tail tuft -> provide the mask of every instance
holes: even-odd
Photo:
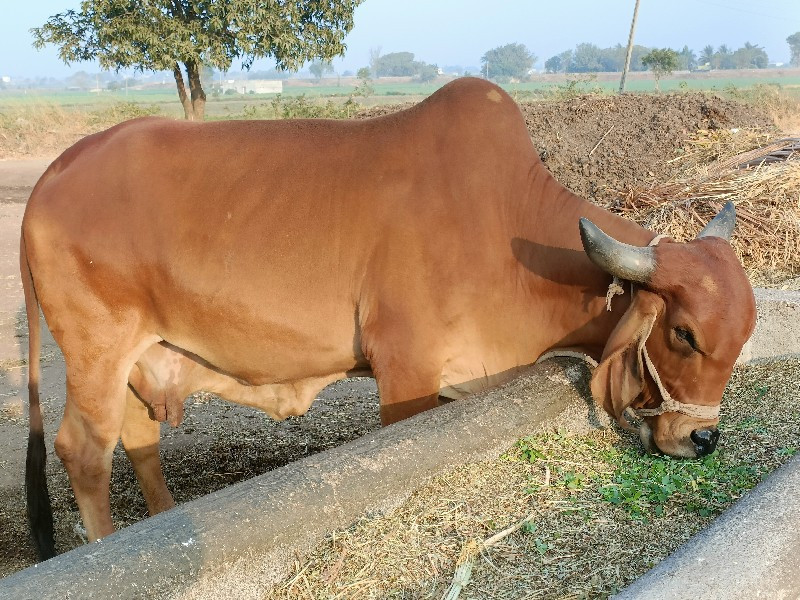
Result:
[[[47,457],[43,433],[31,431],[29,435],[26,465],[26,490],[28,517],[40,562],[55,556],[54,529],[51,505],[46,479],[46,461]]]

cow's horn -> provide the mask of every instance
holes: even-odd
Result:
[[[720,211],[704,228],[697,236],[698,239],[712,236],[729,240],[734,230],[736,219],[736,213],[734,203],[729,201],[724,206]]]
[[[587,218],[580,218],[579,225],[581,237],[585,251],[593,263],[608,273],[622,279],[643,283],[648,282],[656,266],[654,248],[633,246],[619,241],[609,236]]]

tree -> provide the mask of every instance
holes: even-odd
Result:
[[[555,55],[545,61],[544,66],[547,73],[557,73],[563,70],[566,66],[562,64],[562,59],[561,55]]]
[[[435,80],[439,73],[438,65],[432,64],[419,63],[415,77],[415,80],[423,83]]]
[[[553,56],[545,61],[544,65],[546,71],[550,73],[567,72],[569,69],[573,54],[571,49]]]
[[[564,72],[568,72],[570,68],[572,62],[573,54],[573,50],[570,49],[563,52],[558,55],[561,59],[562,69]]]
[[[345,52],[344,38],[353,26],[353,10],[363,0],[289,0],[265,3],[247,0],[83,0],[80,11],[70,10],[54,15],[42,26],[31,30],[36,49],[51,43],[58,46],[60,58],[66,63],[97,60],[104,69],[133,68],[140,71],[172,71],[186,119],[203,120],[206,98],[199,71],[204,64],[226,72],[234,59],[241,59],[243,68],[249,68],[257,58],[273,57],[280,69],[298,69],[303,63],[316,58],[328,60]],[[181,67],[186,72],[187,89]]]
[[[769,61],[768,56],[763,48],[753,44],[746,42],[744,46],[736,50],[732,55],[732,61],[735,67],[739,69],[750,68],[767,68]]]
[[[414,54],[410,52],[396,52],[377,57],[372,68],[373,73],[378,77],[385,76],[401,77],[415,75],[417,71],[417,65],[414,59]]]
[[[791,35],[786,38],[786,42],[790,45],[791,57],[790,61],[792,66],[800,66],[800,31]]]
[[[357,78],[359,79],[359,83],[354,91],[354,95],[358,95],[366,97],[370,96],[374,93],[374,89],[371,84],[371,75],[369,67],[363,67],[358,69],[357,74]]]
[[[713,67],[714,58],[715,52],[713,46],[707,44],[703,49],[700,55],[699,61],[700,65],[709,65],[709,67]]]
[[[310,73],[319,80],[326,74],[334,71],[332,64],[328,61],[324,61],[316,60],[311,63],[309,67]]]
[[[376,47],[370,48],[369,53],[369,67],[371,72],[375,77],[379,77],[378,70],[378,64],[380,60],[382,49],[380,45]]]
[[[522,79],[526,78],[537,58],[525,45],[517,43],[512,43],[489,50],[485,53],[481,60],[483,72],[493,79],[506,80],[513,78]]]
[[[683,70],[692,71],[698,66],[697,58],[694,51],[685,45],[682,50],[678,54],[678,70]]]
[[[616,46],[603,49],[600,52],[599,60],[600,64],[600,70],[606,72],[619,72],[623,70],[625,63],[627,48],[618,43]]]
[[[659,79],[666,74],[670,74],[678,67],[678,56],[676,52],[668,47],[663,49],[654,49],[641,58],[641,63],[652,71],[655,79],[655,88],[658,93],[659,90]]]
[[[582,73],[587,72],[597,72],[601,70],[601,51],[599,47],[590,43],[581,43],[576,46],[569,68],[570,72]]]
[[[86,72],[82,70],[68,76],[65,80],[69,88],[78,88],[84,90],[92,88],[95,84],[95,80]]]
[[[736,67],[733,60],[733,54],[730,50],[727,45],[723,44],[717,50],[712,59],[712,66],[717,69],[732,69]]]

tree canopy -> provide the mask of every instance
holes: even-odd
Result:
[[[42,26],[31,30],[36,49],[48,44],[58,45],[60,58],[66,63],[95,60],[105,69],[133,68],[140,71],[172,71],[187,119],[203,119],[205,96],[200,77],[200,68],[205,64],[225,72],[237,58],[246,69],[258,58],[273,57],[279,69],[299,69],[305,62],[315,59],[329,60],[345,51],[343,39],[353,26],[353,11],[362,0],[287,0],[280,2],[259,2],[252,0],[83,0],[80,10],[70,10],[54,15]],[[180,66],[185,70],[189,91],[188,95]]]
[[[522,79],[527,77],[537,58],[525,45],[517,43],[511,43],[487,51],[481,59],[482,69],[491,79],[506,80],[511,78]]]
[[[799,31],[791,35],[786,38],[786,42],[790,45],[791,57],[790,61],[792,66],[800,66],[800,31]]]
[[[385,76],[399,77],[406,76],[412,76],[416,74],[417,64],[414,58],[414,53],[410,52],[396,52],[376,57],[374,61],[373,70],[376,76],[380,77]]]
[[[438,66],[415,60],[415,55],[410,52],[395,52],[384,55],[380,55],[380,48],[377,51],[371,50],[371,71],[378,77],[413,77],[421,81],[430,81],[438,75]]]
[[[768,65],[768,56],[763,48],[746,41],[744,46],[733,52],[732,56],[734,67],[739,69],[746,68],[766,68]]]
[[[672,73],[678,66],[678,53],[668,47],[661,49],[654,49],[640,59],[642,64],[654,73],[656,91],[659,91],[659,79],[664,75]]]
[[[710,45],[703,48],[698,57],[692,49],[685,45],[681,50],[675,51],[677,63],[673,70],[685,70],[692,71],[702,66],[709,65],[705,68],[725,69],[764,68],[768,67],[768,56],[762,47],[747,42],[744,46],[734,51],[724,44],[716,49]],[[590,43],[580,43],[575,48],[553,56],[545,62],[545,67],[548,72],[582,73],[603,71],[608,72],[617,72],[622,70],[625,58],[625,47],[620,44],[612,47],[602,48]],[[645,46],[635,45],[632,52],[631,71],[642,71],[648,68],[642,62],[642,58],[654,50]],[[798,63],[800,66],[800,32],[798,32],[796,42],[798,46]]]
[[[328,61],[315,60],[311,63],[309,67],[309,71],[313,76],[319,80],[326,74],[333,73],[334,71],[332,64]]]
[[[620,44],[612,47],[602,48],[590,43],[577,44],[574,50],[570,49],[552,57],[545,62],[545,67],[548,72],[584,73],[601,71],[610,72],[618,72],[622,70],[625,62],[626,47]],[[637,71],[645,70],[640,62],[640,58],[649,51],[649,48],[634,44],[630,70]]]

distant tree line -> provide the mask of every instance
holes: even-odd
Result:
[[[747,42],[744,46],[734,51],[725,45],[715,48],[709,45],[702,50],[699,56],[686,45],[680,50],[673,50],[677,60],[676,70],[766,68],[769,63],[768,56],[762,47]],[[568,73],[605,72],[615,72],[623,70],[626,48],[621,44],[603,49],[591,43],[584,43],[547,59],[544,64],[546,71],[550,73],[564,72]],[[642,62],[643,57],[655,49],[635,44],[633,48],[630,67],[631,71],[643,71],[649,67]]]

